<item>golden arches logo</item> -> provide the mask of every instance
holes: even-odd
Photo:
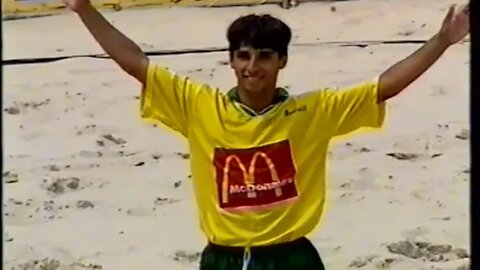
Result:
[[[230,166],[231,162],[236,161],[241,171],[243,176],[244,182],[247,187],[255,185],[255,175],[256,163],[259,157],[263,158],[266,163],[271,174],[272,182],[277,183],[275,190],[275,195],[278,197],[282,195],[282,190],[280,184],[280,179],[276,168],[274,163],[270,157],[266,153],[262,152],[256,152],[253,156],[250,162],[248,171],[242,161],[237,156],[233,154],[228,156],[225,161],[225,165],[223,170],[222,187],[222,203],[228,203],[229,197],[229,184],[230,180],[229,178]],[[247,191],[247,198],[255,198],[257,194],[256,195],[256,191]]]

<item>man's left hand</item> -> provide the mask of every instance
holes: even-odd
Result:
[[[446,45],[451,45],[456,43],[460,41],[468,35],[470,31],[469,18],[469,5],[460,6],[452,5],[449,10],[444,20],[441,28],[438,35],[442,40],[446,42]]]

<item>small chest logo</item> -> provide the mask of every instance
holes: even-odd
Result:
[[[220,207],[225,209],[231,208],[250,207],[254,208],[278,203],[298,197],[295,179],[296,172],[291,153],[290,145],[288,141],[280,142],[256,148],[248,149],[227,149],[219,148],[215,149],[214,163],[216,170],[216,180]]]
[[[286,109],[285,112],[285,116],[289,116],[298,112],[302,112],[307,111],[307,106],[305,105],[303,105],[298,107],[288,110],[290,109]]]

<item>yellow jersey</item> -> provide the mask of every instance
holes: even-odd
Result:
[[[322,89],[295,96],[289,95],[262,114],[254,115],[243,108],[241,104],[229,95],[208,85],[195,82],[187,77],[181,76],[159,65],[150,63],[140,101],[141,117],[148,121],[161,124],[180,133],[188,140],[193,186],[198,210],[201,229],[210,242],[220,245],[249,247],[267,245],[291,241],[310,233],[319,222],[325,203],[325,186],[327,151],[331,138],[349,133],[363,127],[380,128],[384,120],[385,108],[383,103],[377,103],[378,80],[374,80],[346,89]]]

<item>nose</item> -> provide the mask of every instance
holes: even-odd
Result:
[[[249,61],[247,67],[247,69],[249,72],[254,71],[256,70],[257,64],[258,60],[257,62],[257,58],[256,56],[252,56]]]

